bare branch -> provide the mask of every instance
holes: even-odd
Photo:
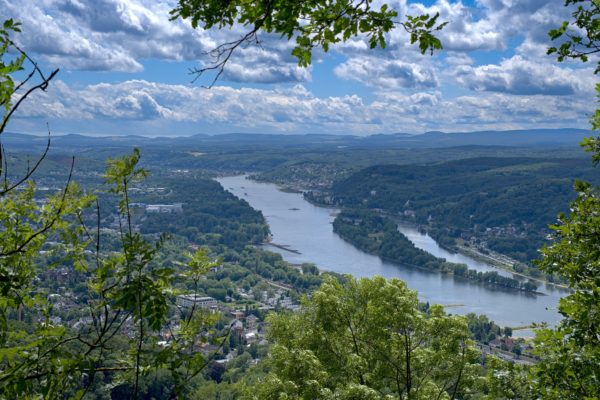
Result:
[[[238,40],[224,43],[212,50],[203,54],[211,56],[214,60],[214,64],[208,67],[190,69],[189,73],[195,76],[191,83],[196,82],[205,72],[214,71],[218,71],[208,86],[202,86],[209,89],[213,87],[224,71],[225,67],[235,50],[239,47],[245,48],[251,44],[260,45],[257,33],[260,27],[258,26]]]
[[[10,110],[4,117],[2,122],[0,126],[0,136],[4,131],[6,126],[10,118],[19,107],[25,99],[35,91],[38,90],[46,91],[47,88],[50,82],[56,75],[59,71],[59,69],[55,69],[50,75],[47,79],[45,79],[40,83],[30,88],[24,93]]]
[[[20,179],[15,183],[9,186],[6,180],[6,170],[5,173],[5,187],[0,193],[0,197],[11,191],[22,184],[30,178],[35,172],[47,155],[51,144],[51,135],[48,129],[48,138],[46,146],[44,151],[42,155],[38,159],[32,169],[28,168],[27,173]]]
[[[58,208],[54,214],[50,221],[46,222],[43,227],[33,233],[26,239],[18,245],[15,249],[2,253],[0,253],[0,257],[5,257],[19,253],[24,252],[27,245],[37,237],[45,233],[53,227],[60,217],[64,208],[66,201],[66,199],[72,178],[74,168],[75,158],[73,157],[67,182],[63,191],[62,197]]]

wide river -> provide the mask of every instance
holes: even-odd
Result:
[[[452,277],[384,262],[378,257],[362,252],[333,233],[332,222],[338,210],[315,206],[304,200],[301,194],[280,191],[276,185],[248,180],[243,175],[217,179],[224,188],[248,202],[253,208],[262,211],[270,227],[273,243],[296,250],[299,254],[268,245],[268,249],[279,253],[290,263],[312,262],[321,269],[361,277],[378,275],[388,278],[399,278],[407,282],[410,288],[417,290],[422,301],[445,305],[448,312],[462,314],[473,312],[486,315],[500,325],[515,327],[528,325],[534,322],[547,322],[552,325],[560,319],[556,309],[560,297],[565,295],[565,291],[548,287],[539,288],[547,295],[534,295],[511,291],[494,289],[466,281],[458,281]],[[465,263],[472,269],[483,270],[498,270],[488,265],[459,254],[452,254],[439,247],[432,238],[407,225],[400,225],[399,229],[418,247],[449,261]],[[520,331],[520,335],[529,335],[530,331]]]

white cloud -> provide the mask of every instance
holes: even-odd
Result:
[[[204,66],[212,60],[205,54],[220,44],[240,37],[245,28],[237,27],[231,30],[207,31],[192,29],[188,21],[169,21],[169,12],[177,3],[172,0],[164,2],[148,0],[22,0],[17,2],[10,0],[0,0],[0,17],[17,19],[23,22],[23,33],[16,39],[29,51],[40,55],[41,59],[53,66],[73,70],[139,72],[143,70],[143,60],[197,61]],[[252,46],[236,51],[225,77],[237,82],[275,83],[280,82],[300,82],[310,79],[310,71],[297,69],[297,61],[289,56],[290,46],[271,35],[262,35],[260,38],[266,50]]]
[[[363,134],[400,132],[421,132],[434,129],[443,130],[505,129],[539,127],[584,126],[591,110],[589,100],[575,96],[515,96],[497,93],[445,98],[440,91],[415,93],[406,95],[390,91],[375,92],[375,100],[368,102],[358,95],[317,97],[301,85],[286,89],[273,90],[217,86],[210,90],[184,85],[171,85],[138,80],[133,80],[115,84],[106,83],[74,88],[60,81],[56,82],[47,94],[32,98],[15,118],[13,128],[18,130],[20,126],[30,126],[32,120],[47,120],[55,127],[57,118],[65,131],[96,134],[100,128],[116,133],[168,135],[173,134],[192,134],[200,131],[271,132],[314,133],[318,132]]]
[[[524,59],[520,56],[515,56],[509,59],[504,60],[498,65],[484,65],[475,67],[469,66],[462,66],[457,68],[456,76],[458,81],[470,89],[477,91],[485,91],[507,93],[518,95],[536,95],[541,94],[559,96],[578,94],[589,94],[593,92],[594,85],[593,72],[588,69],[579,69],[563,68],[549,64],[543,64]]]
[[[451,51],[495,50],[504,49],[506,45],[506,38],[497,25],[491,24],[485,16],[481,18],[476,15],[477,10],[464,5],[461,1],[451,3],[447,0],[439,0],[430,7],[426,7],[417,3],[411,6],[411,10],[414,14],[427,13],[431,15],[439,12],[440,16],[439,21],[448,21],[448,25],[438,34],[445,49]]]
[[[193,86],[173,85],[145,80],[144,64],[149,60],[198,61],[201,67],[212,61],[203,54],[228,40],[239,38],[244,29],[203,31],[192,29],[187,21],[168,21],[168,11],[175,6],[176,1],[132,0],[0,0],[0,15],[21,20],[25,26],[17,39],[44,62],[70,70],[123,71],[134,73],[137,80],[89,85],[54,82],[48,95],[40,96],[25,106],[15,123],[29,126],[24,117],[64,121],[65,129],[85,131],[168,134],[170,129],[195,134],[199,129],[225,131],[337,132],[363,134],[401,131],[499,129],[551,126],[587,126],[588,115],[594,107],[593,94],[594,77],[590,69],[570,64],[560,65],[544,53],[549,43],[547,32],[569,16],[562,0],[476,0],[476,7],[461,1],[438,0],[427,6],[402,0],[390,0],[399,15],[440,12],[440,21],[450,21],[440,34],[444,49],[443,57],[422,56],[401,27],[389,33],[387,49],[370,50],[363,36],[334,47],[336,67],[318,51],[314,56],[315,64],[311,69],[298,68],[296,59],[289,54],[294,44],[273,35],[262,35],[263,47],[251,46],[234,54],[219,84],[235,82],[236,88],[221,86],[208,90]],[[315,68],[332,68],[336,80],[323,86],[343,85],[348,80],[361,82],[360,93],[341,96],[316,96],[298,83],[310,82]],[[269,84],[261,89],[243,87],[245,83]],[[93,75],[90,81],[104,80],[104,75]],[[332,79],[327,72],[318,79]],[[376,0],[374,6],[388,1]]]
[[[402,88],[419,89],[436,87],[438,84],[437,78],[433,70],[424,66],[418,64],[405,62],[398,60],[387,60],[375,58],[357,57],[348,60],[338,66],[333,70],[338,77],[348,80],[355,80],[380,89],[395,90]]]

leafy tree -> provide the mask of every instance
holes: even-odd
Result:
[[[541,360],[529,369],[492,359],[489,368],[489,399],[600,399],[600,189],[582,181],[575,181],[577,197],[571,204],[569,215],[560,214],[557,223],[551,226],[553,243],[541,249],[542,259],[536,263],[543,272],[557,275],[565,279],[573,292],[560,300],[558,310],[564,317],[555,328],[543,327],[537,330],[534,340],[535,352]],[[569,58],[587,61],[588,55],[599,51],[598,42],[600,35],[599,5],[597,1],[567,0],[565,6],[578,5],[572,15],[574,21],[565,21],[560,28],[550,31],[549,35],[553,40],[566,37],[566,41],[559,47],[550,47],[548,54],[557,53],[559,62]],[[600,136],[585,139],[581,145],[592,154],[592,161],[595,166],[600,162]],[[600,127],[600,109],[591,117],[592,129],[597,132]],[[595,88],[600,97],[600,84]],[[600,63],[595,72],[600,72]]]
[[[447,316],[440,305],[431,306],[427,312],[420,311],[416,292],[408,289],[404,282],[396,279],[389,280],[379,277],[358,280],[349,277],[344,285],[334,278],[327,278],[319,289],[303,301],[303,308],[299,313],[274,315],[270,317],[270,338],[273,342],[268,361],[270,373],[260,384],[252,388],[250,397],[258,399],[433,399],[447,399],[464,398],[468,395],[478,370],[478,353],[472,344],[465,317]]]
[[[111,385],[120,398],[140,398],[142,391],[153,392],[167,388],[171,397],[185,397],[190,389],[191,380],[205,368],[208,361],[197,349],[210,335],[217,315],[209,316],[197,310],[174,316],[179,322],[178,327],[169,327],[167,317],[173,314],[174,282],[180,276],[196,285],[204,273],[216,265],[204,249],[189,255],[189,262],[179,266],[157,264],[157,256],[164,242],[164,236],[154,243],[145,239],[133,226],[129,191],[131,183],[147,177],[147,171],[138,167],[140,153],[136,148],[132,154],[109,160],[105,176],[106,191],[118,198],[118,219],[120,230],[120,249],[105,248],[101,239],[101,205],[97,197],[83,192],[71,179],[74,166],[74,159],[64,187],[52,196],[44,198],[35,190],[33,175],[47,154],[51,140],[32,168],[17,167],[20,177],[9,176],[7,156],[0,142],[0,341],[0,398],[82,398],[99,386]],[[46,89],[58,70],[46,76],[34,61],[11,40],[10,35],[20,30],[18,23],[7,19],[0,30],[0,104],[4,107],[0,135],[19,106],[34,92]],[[52,322],[53,305],[45,288],[39,286],[39,276],[45,273],[48,266],[72,266],[84,283],[79,286],[82,311],[91,320],[75,328]],[[151,371],[160,372],[162,385],[147,385],[144,380]],[[170,346],[159,345],[159,334],[165,328],[171,328]],[[17,83],[13,76],[24,68],[27,61],[32,71]],[[20,320],[25,312],[25,323]]]
[[[554,243],[541,249],[543,258],[538,262],[539,268],[548,273],[556,274],[565,278],[574,292],[560,300],[559,311],[564,317],[555,329],[545,328],[536,331],[535,349],[541,361],[532,368],[530,372],[536,395],[549,399],[600,399],[600,296],[600,189],[582,181],[575,181],[577,197],[571,204],[569,215],[560,214],[557,223],[552,226]],[[553,30],[549,33],[553,40],[564,36],[568,39],[558,48],[549,48],[548,53],[557,53],[559,62],[568,57],[587,61],[588,55],[600,51],[600,6],[597,1],[567,0],[565,6],[577,5],[572,22],[565,21],[560,28]],[[595,166],[600,162],[600,140],[598,136],[585,139],[581,145],[592,154],[592,161]],[[598,133],[600,126],[600,109],[591,117],[592,129]],[[571,25],[577,27],[577,31],[568,30]],[[595,88],[600,97],[600,84]],[[595,72],[600,72],[600,62]]]
[[[179,0],[177,7],[171,11],[171,19],[189,19],[193,28],[200,27],[204,29],[232,27],[236,25],[248,27],[248,31],[240,39],[221,44],[208,54],[215,58],[215,63],[209,67],[192,70],[199,76],[206,71],[217,70],[213,85],[221,74],[226,64],[236,49],[254,43],[260,43],[258,32],[277,34],[288,40],[294,39],[296,44],[291,53],[298,59],[299,65],[305,67],[311,64],[313,49],[320,48],[327,52],[330,46],[361,34],[367,37],[371,48],[386,46],[386,33],[398,26],[403,27],[410,35],[410,44],[417,43],[422,54],[443,48],[440,40],[433,35],[447,24],[438,22],[439,13],[432,15],[407,16],[405,21],[397,21],[398,13],[384,3],[376,9],[370,0],[327,0],[305,1],[283,0],[263,0],[250,2],[239,0],[223,2],[222,0]]]
[[[600,289],[600,189],[582,181],[575,181],[577,197],[571,204],[569,215],[560,214],[557,223],[551,226],[553,243],[541,249],[542,257],[537,263],[541,270],[564,278],[573,292],[560,300],[558,310],[564,317],[555,328],[543,327],[537,330],[534,341],[535,352],[541,361],[528,369],[511,365],[495,360],[491,361],[489,378],[491,398],[524,399],[542,398],[547,399],[600,399]],[[600,51],[598,46],[600,22],[598,16],[600,9],[598,1],[566,0],[566,6],[579,4],[573,14],[574,22],[564,22],[562,26],[549,33],[553,40],[564,36],[568,39],[558,48],[549,48],[548,53],[557,53],[559,62],[569,58],[580,59],[585,62],[588,54]],[[592,154],[592,161],[595,166],[600,162],[600,137],[586,138],[581,145]],[[597,132],[600,127],[600,109],[591,117],[592,129]],[[567,28],[572,25],[579,29],[575,34]],[[600,97],[600,84],[595,88]],[[595,72],[600,72],[600,63]]]
[[[565,40],[558,47],[554,46],[548,48],[547,54],[556,54],[559,62],[569,59],[578,59],[586,63],[590,55],[600,52],[600,3],[596,0],[565,0],[565,6],[571,6],[575,8],[572,13],[573,21],[565,21],[557,28],[550,31],[549,35],[552,40]],[[600,72],[600,60],[596,68],[595,73]]]
[[[540,399],[542,398],[536,386],[534,381],[529,374],[529,368],[523,365],[504,361],[493,356],[486,357],[486,366],[488,370],[488,378],[485,382],[485,386],[484,390],[485,394],[484,399],[495,400],[505,399],[518,400]]]
[[[600,190],[587,183],[576,181],[575,188],[578,194],[576,200],[571,203],[570,215],[560,215],[557,224],[552,226],[554,239],[552,244],[542,249],[542,258],[538,263],[539,268],[548,273],[555,273],[565,278],[574,292],[560,300],[558,310],[564,317],[555,328],[543,327],[537,330],[534,340],[534,352],[541,360],[530,368],[519,367],[493,359],[489,366],[489,383],[490,399],[547,399],[551,400],[600,399],[600,203]]]
[[[553,226],[555,242],[542,250],[543,258],[539,264],[540,268],[548,272],[556,273],[566,278],[574,292],[560,301],[559,312],[565,317],[555,329],[542,329],[537,332],[535,340],[536,351],[542,360],[533,370],[534,377],[544,398],[553,399],[600,399],[600,224],[600,190],[580,181],[575,186],[578,193],[577,199],[571,204],[571,212],[568,216],[560,215],[557,224]]]
[[[583,62],[587,62],[590,55],[600,52],[600,3],[596,0],[565,0],[565,6],[571,6],[576,7],[572,14],[573,19],[570,21],[564,21],[560,27],[552,30],[548,33],[552,40],[559,40],[566,39],[558,47],[554,46],[548,48],[547,54],[557,54],[557,60],[561,62],[567,59],[575,59]],[[586,151],[591,152],[593,164],[596,165],[600,162],[600,136],[585,138],[582,144]],[[591,119],[592,130],[596,132],[600,130],[600,109],[596,109],[594,114]],[[598,61],[594,74],[600,73],[600,61]],[[596,92],[600,94],[600,84],[596,84]]]

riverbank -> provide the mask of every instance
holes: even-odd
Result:
[[[536,290],[538,286],[529,281],[521,281],[512,277],[500,275],[497,271],[475,269],[471,269],[463,262],[457,262],[440,257],[420,248],[399,230],[398,224],[392,219],[370,210],[344,210],[336,218],[333,224],[334,232],[346,241],[360,250],[378,256],[383,260],[397,265],[420,268],[434,272],[453,276],[458,279],[467,280],[494,287],[525,292],[529,294],[544,295]]]
[[[485,254],[475,249],[464,246],[457,245],[457,250],[462,254],[491,265],[496,268],[501,269],[519,277],[535,281],[545,285],[571,291],[571,289],[566,285],[547,281],[547,280],[520,273],[514,270],[511,265],[505,263],[490,255]]]
[[[466,247],[459,244],[452,246],[447,246],[437,241],[438,246],[451,253],[457,253],[488,265],[494,268],[511,274],[520,279],[527,280],[548,286],[552,288],[558,288],[564,290],[569,290],[568,286],[563,284],[555,283],[539,277],[536,277],[515,271],[511,263],[502,259],[509,260],[509,256],[493,252],[491,254],[497,254],[497,256],[482,253],[476,249]],[[425,226],[420,225],[411,220],[404,219],[399,216],[380,209],[370,210],[392,219],[398,223],[412,226],[421,232],[428,232]],[[275,184],[280,191],[292,193],[304,193],[304,191],[310,189],[293,187],[278,183],[267,182],[260,180],[254,181],[265,183]],[[333,210],[340,212],[340,208],[332,205],[319,202],[307,197],[303,195],[303,199],[314,206]],[[511,260],[514,264],[516,260]]]
[[[524,326],[533,322],[554,325],[561,319],[556,309],[561,295],[560,291],[548,291],[546,296],[529,295],[523,292],[495,289],[486,285],[472,284],[467,281],[438,273],[410,268],[400,268],[396,265],[385,262],[376,256],[360,251],[333,232],[331,223],[337,210],[333,208],[320,207],[309,203],[299,194],[281,192],[276,185],[248,180],[239,176],[219,179],[222,185],[237,196],[242,196],[254,208],[262,212],[268,223],[274,243],[289,245],[300,252],[300,255],[274,247],[269,249],[282,255],[286,261],[296,264],[313,263],[321,270],[341,274],[348,274],[358,277],[371,277],[377,275],[390,279],[397,278],[405,281],[410,288],[418,291],[420,300],[432,304],[464,304],[464,306],[452,308],[453,313],[465,315],[469,313],[485,314],[502,326]],[[484,264],[466,260],[456,262],[463,262],[475,269],[503,272]],[[528,336],[528,331],[520,331],[524,336]],[[298,212],[289,210],[298,207]],[[435,243],[432,238],[426,240]]]
[[[302,254],[297,250],[288,248],[291,246],[289,245],[283,245],[271,242],[272,241],[266,241],[262,243],[264,244],[262,245],[267,245],[295,254]]]
[[[452,247],[437,242],[438,246],[451,253],[460,254],[486,264],[496,269],[507,272],[522,279],[530,280],[554,288],[571,291],[571,289],[566,285],[553,282],[540,278],[518,272],[514,270],[513,265],[516,261],[511,259],[512,263],[501,259],[510,260],[508,256],[491,251],[490,254],[486,254],[476,249],[458,244]],[[407,220],[383,210],[375,210],[375,212],[392,219],[397,223],[406,226],[410,226],[423,233],[428,234],[426,227],[418,224],[411,220]],[[317,203],[312,204],[319,206]]]

